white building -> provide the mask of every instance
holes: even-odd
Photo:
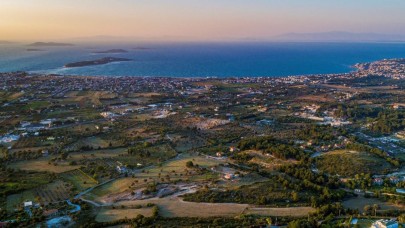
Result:
[[[371,228],[398,228],[398,222],[394,220],[382,219],[377,221],[372,224]]]

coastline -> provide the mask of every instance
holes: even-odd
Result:
[[[97,46],[92,49],[80,46],[50,49],[45,52],[27,52],[26,47],[10,46],[0,46],[0,68],[1,72],[25,71],[30,73],[55,74],[78,76],[94,75],[112,77],[123,76],[140,77],[203,78],[210,77],[214,78],[249,77],[268,77],[277,78],[295,76],[308,76],[326,74],[337,74],[352,73],[356,70],[355,63],[370,62],[388,58],[398,58],[405,57],[405,44],[379,43],[306,43],[301,42],[285,43],[268,43],[212,44],[208,43],[190,44],[186,43],[165,45],[161,44],[149,45],[154,48],[144,52],[130,51],[126,53],[115,53],[113,57],[131,59],[131,62],[116,62],[112,64],[95,65],[71,68],[63,68],[68,63],[82,62],[84,60],[108,57],[108,54],[94,54],[94,49],[105,50],[112,48],[129,49],[128,45],[104,46]]]

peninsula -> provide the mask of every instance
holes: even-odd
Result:
[[[89,60],[77,62],[69,63],[64,66],[64,67],[68,68],[81,67],[87,66],[100,65],[107,64],[112,62],[131,61],[131,59],[123,58],[105,57],[103,58],[102,58],[94,60]]]
[[[111,54],[121,53],[125,53],[129,52],[123,49],[108,49],[110,50],[98,51],[93,52],[91,53],[98,54]]]

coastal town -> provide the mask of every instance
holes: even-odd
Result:
[[[159,227],[208,223],[269,227],[285,227],[295,223],[324,224],[333,227],[397,227],[405,221],[405,60],[401,58],[356,64],[352,73],[281,77],[203,78],[70,76],[37,74],[24,72],[0,73],[0,158],[1,164],[0,227],[23,227],[34,224],[52,227],[67,227],[80,224],[84,227],[105,227],[125,224],[140,227],[153,225]]]

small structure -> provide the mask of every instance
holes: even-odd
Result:
[[[127,173],[128,171],[126,167],[124,166],[117,166],[116,169],[118,172],[122,174],[123,173]]]
[[[101,116],[105,118],[112,118],[116,116],[117,115],[111,112],[103,112],[99,114],[101,115]]]
[[[43,216],[47,217],[51,217],[57,215],[58,213],[58,209],[49,209],[51,210],[47,210],[43,211]]]
[[[374,185],[376,185],[381,186],[384,182],[382,178],[374,178],[373,181]]]
[[[394,184],[395,184],[399,183],[400,179],[396,176],[392,176],[389,178],[391,183]]]
[[[398,222],[392,219],[391,220],[385,219],[380,219],[382,220],[378,220],[372,224],[371,228],[398,228]]]
[[[33,206],[33,202],[31,201],[27,201],[25,202],[24,203],[24,208],[29,208]]]
[[[48,150],[44,150],[41,152],[43,157],[47,157],[49,155],[49,151]]]
[[[224,177],[226,180],[230,180],[234,178],[234,174],[233,174],[228,173],[224,175]]]

